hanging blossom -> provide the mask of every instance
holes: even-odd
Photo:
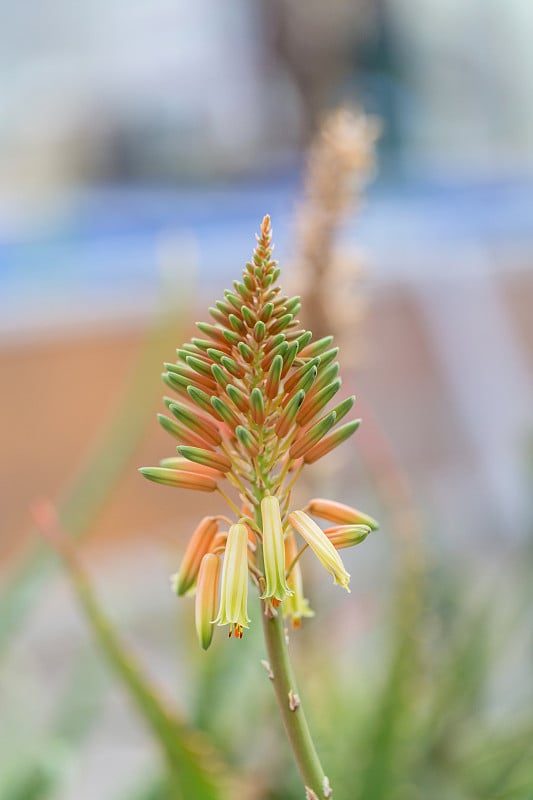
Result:
[[[229,625],[229,635],[240,639],[250,622],[247,609],[249,579],[257,586],[267,614],[283,613],[296,626],[313,614],[305,597],[299,556],[308,547],[338,584],[349,591],[349,575],[337,550],[360,543],[378,524],[369,516],[349,506],[326,499],[313,498],[303,510],[291,510],[291,492],[304,466],[328,454],[357,430],[360,419],[337,424],[350,412],[356,399],[352,396],[330,407],[341,386],[336,348],[329,336],[313,342],[312,333],[302,329],[296,318],[300,305],[299,297],[285,297],[277,283],[280,271],[272,257],[270,217],[264,217],[251,263],[246,264],[241,282],[233,281],[234,291],[226,291],[224,299],[208,310],[214,322],[196,324],[204,338],[194,338],[177,351],[177,362],[165,364],[164,382],[177,396],[163,398],[170,415],[158,415],[161,426],[178,440],[177,456],[163,459],[158,467],[140,468],[147,479],[170,486],[220,494],[233,516],[204,516],[191,536],[179,571],[172,580],[177,595],[195,593],[196,628],[201,647],[209,648],[215,625]],[[323,530],[312,517],[335,525]]]

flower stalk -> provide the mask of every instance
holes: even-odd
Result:
[[[360,543],[377,523],[354,508],[318,498],[310,501],[305,510],[291,510],[292,491],[304,467],[330,452],[355,432],[361,420],[338,424],[352,408],[356,398],[346,398],[331,408],[330,403],[342,386],[331,335],[313,342],[311,332],[302,329],[296,317],[300,304],[299,297],[285,297],[277,283],[280,271],[272,257],[270,218],[265,216],[251,261],[246,266],[242,277],[210,311],[214,323],[196,323],[204,338],[194,338],[177,350],[176,364],[165,363],[164,381],[180,398],[164,398],[172,418],[160,414],[159,423],[178,441],[177,456],[163,459],[159,466],[140,469],[147,479],[168,486],[218,493],[233,514],[227,533],[219,531],[220,516],[203,519],[188,545],[175,585],[179,594],[196,593],[195,618],[199,644],[206,650],[211,643],[216,626],[229,626],[229,635],[240,640],[250,622],[247,609],[249,582],[254,584],[261,599],[264,633],[276,696],[291,746],[310,800],[330,797],[332,793],[312,741],[289,660],[285,619],[296,629],[313,613],[304,595],[304,580],[299,555],[307,546],[338,584],[349,591],[349,575],[337,550]],[[337,525],[325,531],[312,519],[313,514]]]
[[[271,616],[266,606],[263,606],[263,627],[272,681],[281,715],[288,739],[308,796],[311,797],[309,790],[313,791],[318,799],[332,797],[332,791],[323,769],[312,738],[301,701],[290,660],[283,621],[280,615]]]

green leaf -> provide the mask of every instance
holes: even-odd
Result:
[[[130,698],[158,743],[167,765],[171,789],[168,795],[169,800],[221,800],[223,793],[221,786],[223,778],[223,768],[219,757],[206,737],[191,729],[163,699],[145,676],[133,655],[122,643],[115,629],[99,605],[88,578],[82,569],[67,538],[61,551],[66,569],[83,613],[103,656],[128,693]]]

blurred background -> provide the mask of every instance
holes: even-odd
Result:
[[[0,483],[0,798],[86,800],[172,797],[159,782],[159,747],[98,649],[66,577],[33,528],[30,508],[42,496],[56,504],[66,531],[83,538],[80,553],[108,616],[185,718],[199,728],[240,783],[228,796],[286,800],[301,796],[259,660],[264,656],[258,626],[241,642],[218,641],[207,656],[196,651],[190,602],[174,600],[167,585],[200,514],[220,511],[215,501],[142,483],[135,468],[172,454],[173,444],[154,421],[164,392],[159,372],[248,260],[263,213],[271,214],[283,286],[310,299],[305,325],[318,332],[326,320],[342,345],[344,386],[357,394],[363,426],[326,468],[317,467],[301,493],[337,497],[379,517],[382,530],[346,556],[355,589],[348,600],[318,579],[306,591],[317,614],[293,640],[303,691],[338,800],[474,800],[533,799],[532,601],[533,335],[533,6],[527,1],[436,0],[430,6],[417,0],[269,0],[225,0],[68,3],[64,0],[0,4],[0,372],[2,393]],[[338,107],[353,109],[336,128],[327,128]]]

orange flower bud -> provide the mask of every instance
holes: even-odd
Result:
[[[334,424],[336,419],[336,412],[331,412],[317,422],[305,432],[303,436],[292,445],[289,452],[292,459],[296,459],[302,456],[324,437]]]
[[[379,526],[376,520],[360,511],[354,508],[339,502],[321,498],[314,498],[309,503],[306,510],[311,514],[325,520],[342,525],[366,525],[372,530],[377,530]]]
[[[324,532],[330,541],[336,549],[340,549],[353,546],[360,543],[365,540],[371,531],[370,527],[366,525],[341,525],[325,529]]]
[[[330,452],[349,438],[359,427],[361,420],[359,419],[344,424],[333,431],[329,435],[325,437],[309,450],[305,453],[304,462],[308,464],[313,463]]]
[[[140,473],[149,480],[165,485],[181,488],[194,489],[192,490],[211,492],[217,490],[217,483],[213,478],[209,476],[183,470],[178,470],[156,467],[139,468]]]
[[[222,439],[219,431],[215,424],[201,415],[180,403],[176,402],[169,405],[169,409],[179,421],[185,426],[193,430],[197,435],[216,446],[220,444]]]
[[[193,462],[185,458],[179,456],[161,459],[160,463],[160,467],[190,472],[211,477],[217,481],[225,477],[224,473],[220,472],[220,471],[198,463]]]
[[[230,460],[225,454],[199,448],[187,446],[178,446],[178,452],[188,460],[204,466],[209,467],[223,473],[228,472],[231,468],[232,464]]]
[[[208,553],[203,556],[199,570],[195,605],[195,622],[196,630],[201,647],[206,651],[211,643],[214,630],[214,620],[217,608],[220,573],[220,558],[212,553]]]
[[[202,519],[193,533],[188,544],[178,573],[176,579],[176,592],[179,596],[185,594],[194,584],[196,580],[202,559],[205,554],[209,552],[212,546],[214,538],[218,530],[218,523],[216,517],[208,516]]]

